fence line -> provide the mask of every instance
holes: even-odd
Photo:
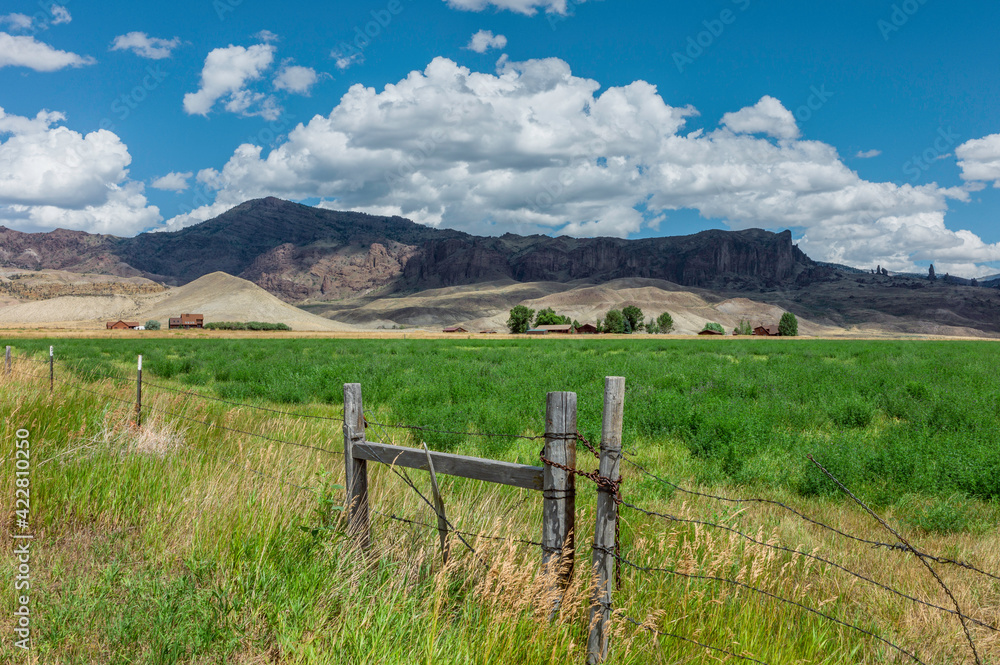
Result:
[[[739,587],[805,611],[876,640],[918,663],[925,664],[916,654],[872,632],[796,601],[732,578],[681,572],[673,568],[632,561],[622,553],[619,541],[619,510],[622,506],[645,515],[677,523],[688,523],[726,531],[760,546],[816,560],[899,597],[958,617],[977,665],[982,663],[967,622],[996,632],[999,628],[964,614],[956,598],[929,562],[954,565],[1000,581],[1000,577],[967,563],[918,551],[810,455],[809,459],[846,494],[901,542],[894,544],[861,538],[819,521],[779,501],[761,498],[735,499],[687,489],[653,473],[621,452],[621,420],[624,404],[624,379],[607,378],[605,389],[605,413],[600,452],[576,430],[575,393],[551,393],[545,434],[537,436],[471,432],[401,424],[388,425],[364,418],[358,383],[356,404],[351,405],[346,384],[344,418],[294,413],[232,401],[145,381],[146,386],[166,392],[294,418],[307,418],[344,424],[345,452],[288,441],[187,416],[156,405],[142,405],[142,372],[140,356],[134,401],[81,386],[70,377],[55,379],[53,346],[48,358],[27,360],[47,364],[50,393],[56,380],[99,397],[136,407],[136,426],[140,424],[142,409],[233,433],[345,457],[348,482],[348,505],[352,525],[357,514],[356,471],[368,458],[388,466],[439,518],[438,526],[371,509],[373,513],[387,520],[455,534],[478,560],[478,553],[465,537],[507,541],[541,547],[546,566],[553,552],[559,551],[560,579],[565,589],[567,557],[571,573],[574,548],[570,536],[568,549],[551,547],[552,536],[573,534],[573,478],[579,476],[594,482],[599,496],[594,541],[591,548],[597,588],[591,609],[591,633],[588,640],[588,662],[601,663],[608,655],[611,618],[615,617],[660,636],[674,638],[750,662],[764,663],[751,657],[658,629],[613,609],[614,587],[621,588],[620,571],[622,566],[648,574],[658,573]],[[378,439],[388,439],[386,429],[465,436],[547,441],[540,457],[544,466],[538,469],[546,473],[542,542],[458,530],[417,487],[402,466],[422,467],[409,458],[412,449],[384,444]],[[822,557],[800,550],[761,541],[730,526],[702,520],[678,517],[638,506],[623,499],[618,464],[622,460],[637,471],[683,493],[733,504],[753,503],[773,505],[844,538],[876,547],[912,553],[928,570],[956,607],[952,610],[912,596]],[[552,429],[552,395],[572,395],[572,416]],[[568,443],[583,443],[599,460],[599,468],[591,473],[576,469],[575,447]],[[255,470],[221,454],[225,462],[265,479],[269,479],[301,491],[318,493],[320,488],[310,488]],[[5,374],[17,373],[44,380],[43,374],[12,367],[11,346],[5,356]],[[565,515],[565,521],[555,532],[547,530],[556,514]],[[452,458],[475,459],[428,451],[426,456],[447,461]],[[564,472],[557,488],[550,487],[548,477],[557,470]],[[367,475],[363,484],[364,526],[367,530]],[[370,426],[382,432],[372,443],[366,439],[365,431]],[[558,444],[566,453],[565,458],[549,451],[550,444]],[[104,375],[100,378],[124,383],[128,379]],[[502,465],[507,463],[479,460],[484,465]],[[609,571],[614,564],[616,572],[614,581]]]
[[[977,665],[981,665],[981,660],[970,632],[964,615],[958,602],[951,591],[935,570],[906,539],[863,502],[817,461],[810,455],[806,456],[845,493],[884,528],[891,533],[907,547],[927,569],[945,592],[953,603]]]
[[[960,616],[994,632],[998,631],[997,627],[971,617],[961,614],[956,610],[943,607],[907,594],[834,562],[830,560],[808,552],[759,540],[732,527],[708,521],[679,517],[651,510],[623,501],[621,505],[649,516],[661,518],[670,521],[704,526],[732,533],[756,545],[777,551],[803,556],[840,570],[850,575],[904,599],[941,611]]]
[[[775,506],[798,517],[807,522],[836,534],[847,539],[878,548],[884,548],[897,551],[911,551],[901,543],[895,544],[867,539],[850,534],[808,516],[788,505],[775,500],[759,498],[729,498],[688,489],[661,477],[645,468],[625,455],[623,461],[643,474],[659,482],[685,494],[730,503],[755,503]],[[996,580],[1000,582],[1000,576],[981,569],[967,562],[952,559],[917,550],[916,552],[922,558],[943,564],[954,565]]]

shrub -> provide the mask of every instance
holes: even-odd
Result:
[[[511,309],[509,318],[506,324],[511,334],[524,334],[528,329],[535,312],[534,310],[522,305],[518,305]]]
[[[625,319],[621,311],[612,309],[605,316],[603,332],[614,334],[622,334],[626,332],[625,325]]]
[[[536,327],[544,325],[561,325],[570,324],[571,322],[569,318],[558,314],[551,308],[545,308],[547,309],[540,310],[536,316],[534,326]]]
[[[161,330],[161,325],[158,320],[150,320],[144,323],[146,330]]]
[[[634,305],[629,305],[622,310],[622,315],[626,323],[626,331],[630,333],[639,331],[644,327],[643,319],[643,313],[641,309]]]
[[[750,323],[744,319],[741,319],[737,326],[734,329],[734,335],[753,335],[753,329]]]
[[[242,330],[257,331],[287,331],[292,330],[287,324],[251,321],[249,322],[212,322],[204,325],[204,329],[213,330],[242,331]]]
[[[789,312],[785,312],[782,316],[779,322],[779,332],[781,336],[798,336],[798,324],[796,316]]]
[[[668,312],[663,312],[657,319],[657,323],[660,333],[666,334],[673,330],[674,324],[672,317]]]
[[[707,322],[702,330],[709,330],[718,332],[724,334],[724,329],[722,325],[716,322]]]

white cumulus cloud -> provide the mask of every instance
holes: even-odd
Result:
[[[281,113],[273,99],[261,93],[253,92],[247,88],[248,82],[259,80],[273,64],[275,49],[271,44],[257,44],[247,48],[231,45],[227,47],[214,49],[207,55],[201,76],[201,87],[197,92],[185,94],[183,102],[184,110],[189,114],[206,116],[220,99],[224,100],[226,110],[248,116],[259,115],[267,119],[275,119]]]
[[[33,118],[9,115],[0,107],[0,223],[28,231],[44,231],[59,227],[93,232],[130,235],[156,224],[162,219],[156,207],[147,205],[142,183],[129,180],[127,168],[131,161],[127,148],[114,133],[102,130],[83,135],[60,124],[65,119],[61,113],[42,111]]]
[[[116,37],[110,50],[130,50],[137,55],[150,59],[162,59],[171,57],[173,50],[181,44],[180,37],[175,37],[169,40],[161,38],[149,37],[145,32],[132,32]]]
[[[32,17],[21,13],[14,13],[6,15],[0,15],[0,26],[7,25],[14,31],[28,30],[32,27],[33,23]]]
[[[37,40],[31,36],[21,35],[15,36],[5,32],[0,32],[0,68],[7,66],[25,67],[42,72],[49,72],[58,70],[68,67],[77,67],[93,64],[97,62],[91,57],[78,55],[74,53],[60,50]]]
[[[762,133],[778,139],[792,139],[799,138],[800,132],[792,113],[784,107],[780,101],[770,96],[765,96],[758,103],[751,107],[747,107],[736,112],[726,113],[722,119],[722,123],[734,132],[751,134]]]
[[[992,181],[994,187],[1000,188],[1000,134],[992,134],[980,139],[969,140],[956,148],[955,155],[959,160],[958,164],[961,169],[961,177],[965,180],[974,183],[984,183]]]
[[[151,184],[153,188],[166,191],[181,192],[186,190],[189,186],[188,182],[193,175],[193,172],[171,172],[153,180]]]
[[[448,5],[453,8],[468,11],[482,11],[490,7],[494,7],[498,10],[508,10],[530,16],[536,14],[539,9],[546,11],[547,13],[566,14],[568,0],[445,0]],[[574,4],[583,4],[584,0],[569,0]]]
[[[494,35],[490,30],[480,30],[472,36],[469,43],[466,48],[477,53],[484,53],[490,49],[502,49],[506,47],[507,43],[507,38],[503,35]]]
[[[865,181],[845,164],[834,147],[821,142],[795,139],[798,131],[777,100],[765,97],[755,106],[730,114],[716,130],[688,131],[684,125],[699,112],[688,106],[670,106],[650,83],[642,81],[605,89],[596,81],[574,76],[566,62],[554,58],[517,63],[502,62],[496,74],[471,71],[446,58],[436,58],[426,67],[381,90],[353,85],[329,114],[298,125],[274,149],[242,144],[223,167],[201,170],[197,179],[209,193],[206,205],[167,223],[172,230],[205,219],[248,199],[272,195],[294,200],[320,198],[323,206],[405,216],[422,223],[493,236],[506,232],[624,237],[650,227],[669,235],[672,210],[695,210],[707,219],[722,219],[731,228],[792,228],[801,239],[799,244],[812,258],[861,266],[880,264],[890,270],[917,270],[918,261],[932,260],[942,273],[967,274],[958,268],[1000,260],[1000,248],[966,231],[949,229],[944,222],[950,200],[970,200],[965,189]]]
[[[312,87],[318,80],[317,72],[313,69],[308,67],[284,64],[275,78],[273,83],[275,90],[284,90],[292,93],[308,95]]]

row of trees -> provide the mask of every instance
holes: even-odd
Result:
[[[655,319],[651,318],[648,323],[644,322],[644,314],[639,307],[632,305],[619,310],[615,309],[609,310],[604,317],[598,319],[596,325],[598,332],[618,334],[629,334],[646,329],[650,334],[669,333],[673,328],[673,321],[671,315],[665,312]],[[550,307],[537,312],[523,305],[518,305],[510,310],[509,318],[506,325],[512,334],[523,334],[530,328],[549,325],[571,325],[575,328],[582,327],[579,322],[558,314]]]
[[[671,332],[675,326],[672,317],[667,311],[644,323],[644,314],[638,306],[630,305],[620,310],[614,309],[608,311],[604,317],[597,320],[596,327],[599,333],[620,334],[631,334],[645,329],[649,334],[665,334]],[[538,312],[523,305],[518,305],[510,310],[507,326],[512,334],[523,334],[533,327],[552,325],[572,325],[574,329],[581,327],[579,322],[558,314],[549,307]],[[779,331],[782,336],[798,336],[798,322],[794,314],[785,311],[779,322]],[[733,332],[736,335],[754,335],[754,330],[748,320],[741,320]],[[705,324],[704,330],[712,330],[725,335],[724,327],[715,321]]]

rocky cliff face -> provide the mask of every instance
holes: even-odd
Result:
[[[183,284],[216,270],[244,277],[289,302],[330,301],[378,292],[405,291],[509,279],[521,282],[587,280],[598,282],[630,277],[662,279],[688,286],[742,288],[770,287],[817,279],[826,269],[814,263],[793,245],[790,231],[777,234],[756,230],[733,232],[709,231],[689,236],[635,240],[506,235],[492,238],[476,237],[461,232],[429,228],[398,217],[379,217],[360,213],[329,211],[269,198],[244,203],[214,219],[174,233],[149,233],[128,239],[61,230],[45,234],[25,234],[0,227],[0,266],[34,269],[55,268],[129,276],[140,275],[170,284]]]

